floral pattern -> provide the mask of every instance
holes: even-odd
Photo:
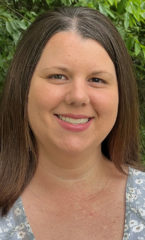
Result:
[[[123,239],[121,240],[145,240],[145,173],[129,167],[129,173],[126,188],[126,206],[125,219]],[[33,234],[29,223],[25,214],[25,213],[21,198],[19,198],[15,203],[9,212],[6,216],[0,219],[0,240],[36,240]]]
[[[132,168],[129,168],[129,174],[126,189],[126,207],[125,220],[124,235],[123,240],[145,240],[145,173]]]
[[[32,232],[31,228],[29,224],[26,216],[24,210],[21,198],[19,198],[15,203],[9,212],[7,216],[0,219],[0,240],[35,240],[35,238]]]

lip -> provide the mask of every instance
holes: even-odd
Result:
[[[87,130],[91,124],[93,120],[93,117],[90,117],[85,115],[81,115],[67,114],[56,114],[53,116],[55,116],[57,121],[60,126],[66,130],[74,132],[79,132]],[[74,124],[67,122],[64,121],[59,118],[58,119],[58,115],[63,115],[61,116],[77,119],[85,118],[89,119],[89,121],[85,123],[75,124]]]

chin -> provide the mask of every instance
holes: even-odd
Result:
[[[83,154],[84,151],[84,153],[90,149],[92,149],[92,145],[90,144],[86,144],[86,141],[85,144],[83,140],[83,142],[81,141],[82,142],[75,140],[71,141],[66,142],[68,143],[64,142],[62,147],[62,144],[60,148],[63,149],[64,152],[69,153],[74,155],[75,153],[75,155],[78,154]]]

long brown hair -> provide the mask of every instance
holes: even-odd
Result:
[[[126,163],[134,166],[138,161],[138,106],[136,84],[133,73],[131,60],[128,54],[125,46],[118,32],[109,19],[97,11],[92,9],[80,7],[59,8],[55,11],[48,11],[36,19],[27,30],[19,43],[8,73],[4,89],[1,103],[0,120],[0,207],[4,216],[9,209],[25,188],[33,177],[36,170],[38,161],[37,156],[37,145],[32,131],[29,126],[27,114],[27,100],[31,78],[43,50],[46,44],[53,35],[58,32],[74,30],[84,38],[90,38],[99,42],[108,53],[115,66],[117,76],[119,93],[119,105],[118,116],[115,125],[110,133],[102,143],[102,152],[107,156],[110,161],[113,161],[117,168],[122,170],[122,165]]]

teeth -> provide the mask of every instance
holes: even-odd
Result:
[[[84,118],[78,119],[77,119],[66,117],[59,115],[58,117],[62,120],[68,122],[68,123],[77,124],[82,124],[88,122],[89,119],[88,118],[82,119]]]

